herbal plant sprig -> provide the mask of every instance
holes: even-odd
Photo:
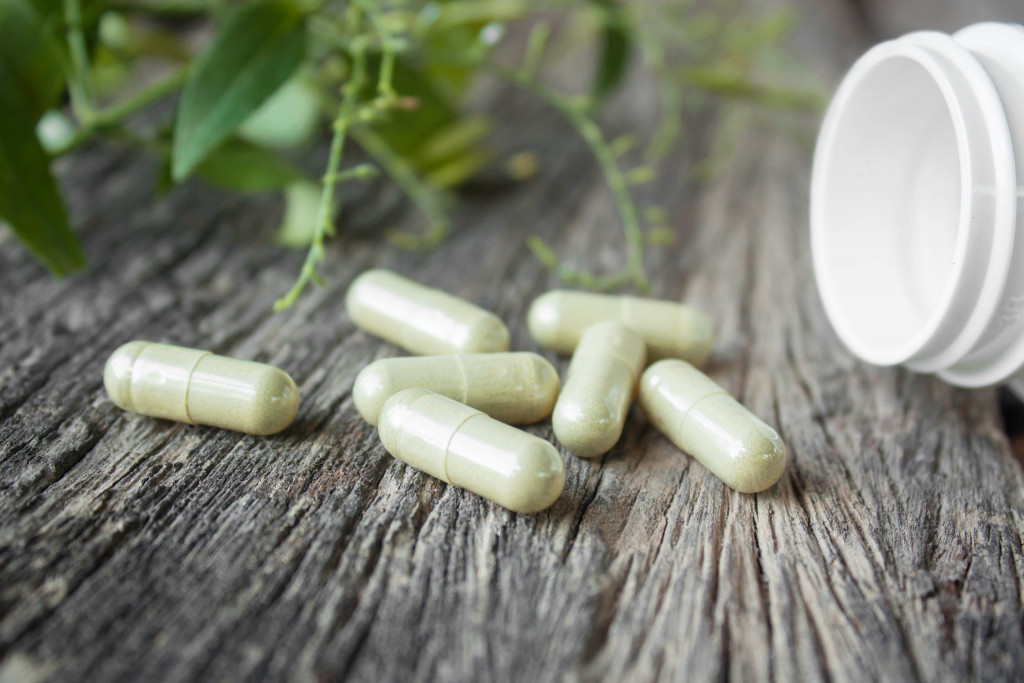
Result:
[[[428,219],[428,226],[426,231],[420,234],[405,231],[393,230],[388,233],[388,240],[397,246],[411,250],[420,250],[433,248],[442,242],[450,233],[451,225],[442,203],[440,196],[419,177],[409,163],[393,152],[381,137],[368,128],[360,128],[353,131],[353,136],[359,144],[374,160]]]
[[[493,64],[489,68],[510,82],[534,93],[559,112],[570,122],[588,146],[598,163],[613,196],[622,224],[626,248],[625,264],[621,270],[611,275],[601,276],[585,271],[574,270],[561,264],[552,269],[565,284],[600,290],[612,290],[630,283],[642,292],[650,288],[643,260],[644,237],[638,221],[637,212],[624,175],[613,152],[597,124],[587,113],[589,103],[585,100],[573,99],[550,87],[537,82],[529,73],[506,69]],[[527,244],[543,261],[552,251],[538,236],[532,236]]]
[[[333,216],[334,190],[339,181],[339,169],[347,132],[359,113],[358,101],[367,75],[366,44],[360,44],[355,47],[352,57],[351,75],[342,90],[342,101],[332,125],[333,133],[326,170],[322,178],[323,189],[310,246],[298,278],[287,294],[275,301],[274,310],[281,310],[292,305],[310,281],[320,282],[315,267],[324,257],[324,241],[326,236],[334,234]],[[357,24],[362,12],[356,7],[351,5],[347,22]]]
[[[586,143],[609,188],[625,238],[624,263],[616,272],[595,274],[583,264],[569,265],[536,235],[526,241],[542,263],[568,284],[595,289],[648,288],[642,249],[671,237],[664,210],[637,206],[631,187],[654,177],[654,166],[682,133],[683,96],[714,97],[785,109],[816,109],[822,105],[821,93],[778,85],[788,79],[754,77],[753,66],[774,63],[787,18],[719,17],[693,3],[632,4],[621,0],[250,0],[235,2],[187,0],[63,0],[56,4],[21,0],[0,0],[0,215],[30,251],[58,277],[80,268],[85,261],[63,209],[48,163],[101,136],[159,158],[162,186],[196,175],[237,192],[281,191],[287,199],[288,242],[309,247],[295,284],[274,305],[279,309],[293,304],[317,274],[325,258],[324,242],[334,233],[336,185],[383,172],[427,219],[423,233],[388,231],[388,240],[403,248],[430,249],[451,234],[446,190],[488,163],[482,140],[489,127],[461,113],[458,100],[477,74],[490,73],[541,99],[567,120]],[[636,55],[658,84],[660,119],[639,167],[627,168],[622,155],[642,141],[630,134],[609,142],[599,125],[602,102],[629,76],[631,55]],[[589,27],[598,52],[590,92],[563,92],[537,78],[547,63],[562,57],[545,53],[545,45],[563,23]],[[316,131],[317,111],[332,121],[327,166],[318,182],[298,170],[282,152],[294,156]],[[142,59],[171,61],[171,73],[125,97],[112,85]],[[522,20],[534,22],[518,67],[506,67],[493,57],[493,46],[504,40],[506,25]],[[143,130],[128,125],[133,115],[180,91],[173,118]],[[212,36],[197,53],[187,32],[205,18]],[[349,143],[356,144],[374,163],[341,168]],[[144,38],[157,32],[160,46]]]
[[[119,103],[93,113],[87,121],[82,123],[75,131],[52,152],[54,156],[59,156],[67,153],[91,139],[98,133],[102,133],[109,128],[118,129],[125,119],[180,88],[188,73],[187,67],[181,67],[166,77],[146,87]]]
[[[619,166],[615,153],[607,142],[598,125],[588,113],[593,103],[588,97],[571,97],[538,81],[537,76],[551,27],[543,21],[534,27],[528,37],[523,58],[518,68],[512,69],[486,59],[480,62],[481,67],[515,86],[535,94],[563,116],[574,128],[590,149],[598,164],[612,193],[622,225],[626,248],[625,264],[619,271],[609,275],[598,275],[586,270],[575,269],[561,262],[551,247],[538,236],[533,235],[528,238],[527,245],[548,269],[569,285],[605,291],[632,285],[640,291],[646,291],[650,285],[643,261],[644,236],[639,223],[636,207],[628,188],[629,183]]]
[[[450,234],[450,223],[439,194],[423,180],[409,163],[391,149],[384,139],[365,126],[353,131],[353,136],[363,150],[367,152],[413,203],[428,218],[428,229],[419,235],[405,231],[390,231],[388,237],[393,244],[408,249],[429,249],[437,245]],[[366,0],[357,0],[357,4],[365,11],[380,43],[381,59],[378,82],[378,97],[391,105],[400,100],[392,84],[397,50],[402,45],[379,15],[379,8]]]

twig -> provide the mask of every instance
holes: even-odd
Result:
[[[278,311],[291,306],[309,283],[317,280],[316,265],[324,256],[324,237],[334,233],[332,216],[333,208],[334,189],[339,181],[339,168],[347,132],[357,116],[357,102],[366,77],[367,68],[365,50],[360,50],[355,53],[351,77],[344,87],[342,101],[339,107],[338,114],[333,123],[333,133],[328,162],[323,178],[323,191],[318,211],[317,220],[309,250],[297,280],[289,291],[275,302],[274,309]]]
[[[622,224],[626,245],[626,262],[621,271],[611,276],[600,277],[559,267],[555,272],[566,282],[598,289],[612,289],[631,282],[638,290],[645,291],[649,288],[649,282],[643,262],[643,236],[638,220],[636,208],[628,188],[627,180],[618,165],[614,152],[604,138],[598,126],[586,112],[586,107],[554,89],[535,81],[528,75],[487,61],[484,66],[510,83],[534,93],[563,115],[576,129],[591,150],[600,167],[613,196]],[[535,238],[532,243],[536,245],[539,238]]]
[[[440,243],[450,232],[450,223],[439,198],[436,192],[421,179],[407,161],[395,154],[382,138],[367,127],[352,131],[353,136],[359,144],[384,170],[387,175],[392,179],[427,218],[429,223],[428,229],[421,235],[405,231],[391,231],[387,237],[394,245],[407,249],[429,249]]]
[[[127,99],[104,110],[95,113],[76,130],[63,146],[54,151],[53,155],[57,156],[67,153],[89,139],[97,130],[118,124],[130,115],[142,109],[153,102],[177,89],[184,81],[188,72],[187,67],[183,67],[164,79],[146,87]]]

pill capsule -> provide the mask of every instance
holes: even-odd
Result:
[[[535,512],[548,507],[557,499],[563,489],[565,476],[564,465],[559,452],[547,441],[493,419],[473,408],[425,389],[413,388],[400,391],[388,399],[380,413],[378,431],[385,449],[400,460],[447,483],[464,488],[516,512]]]
[[[449,294],[424,286],[382,268],[364,272],[351,283],[346,296],[346,307],[354,323],[361,328],[418,355],[437,355],[461,353],[485,353],[509,351],[509,333],[503,322],[494,314]]]
[[[641,377],[638,400],[641,408],[652,424],[682,450],[694,457],[727,485],[740,492],[753,493],[767,489],[779,479],[785,467],[787,456],[785,447],[776,431],[763,422],[705,375],[686,362],[678,360],[664,360],[650,366]]]
[[[597,322],[605,320],[614,320],[628,327],[643,338],[647,346],[648,362],[669,358],[680,358],[699,366],[704,364],[711,355],[713,342],[713,333],[710,321],[703,313],[690,306],[676,302],[627,296],[616,296],[568,290],[553,290],[535,299],[528,312],[528,325],[531,335],[538,344],[559,354],[571,354],[578,343],[584,329]]]
[[[645,346],[643,340],[628,328],[614,321],[604,321],[588,327],[583,333],[570,363],[564,388],[558,398],[552,418],[553,430],[558,441],[574,454],[583,457],[596,457],[609,451],[620,438],[645,360]]]
[[[410,357],[382,359],[370,364],[359,373],[353,386],[353,398],[356,409],[367,422],[376,426],[381,407],[392,395],[405,388],[425,388],[470,406],[500,421],[510,424],[526,424],[536,422],[550,415],[559,393],[560,383],[556,370],[548,361],[533,352]]]
[[[287,373],[273,366],[216,355],[206,351],[143,341],[133,341],[115,349],[105,365],[104,384],[110,399],[120,408],[145,415],[193,424],[201,424],[260,435],[274,434],[290,426],[296,414],[299,400],[297,386]]]

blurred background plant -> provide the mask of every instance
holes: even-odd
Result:
[[[642,249],[673,238],[661,208],[637,206],[632,188],[648,180],[681,134],[685,101],[696,96],[755,103],[759,107],[815,110],[824,103],[821,89],[772,83],[769,65],[786,56],[779,46],[792,24],[788,15],[745,16],[733,2],[674,1],[631,3],[608,0],[351,0],[347,2],[327,0],[0,0],[0,215],[29,251],[56,276],[63,276],[85,266],[50,167],[53,160],[96,138],[106,138],[156,156],[161,164],[158,194],[193,176],[239,193],[280,192],[286,204],[277,239],[285,246],[309,250],[293,287],[276,302],[277,309],[291,305],[309,283],[318,281],[325,240],[335,232],[336,186],[383,173],[406,194],[426,219],[422,233],[392,232],[387,237],[400,248],[429,249],[448,236],[451,191],[493,161],[486,142],[493,122],[465,111],[462,101],[477,78],[498,78],[543,100],[570,123],[589,147],[615,201],[624,235],[624,263],[619,271],[603,275],[570,268],[537,236],[527,242],[538,258],[567,284],[595,289],[648,288]],[[642,150],[639,164],[626,169],[623,156],[639,144],[630,134],[609,141],[597,123],[601,107],[636,67],[644,69],[657,82],[659,125]],[[547,61],[570,58],[568,50],[550,48],[558,34],[591,57],[592,69],[572,92],[550,86],[539,74]],[[319,179],[305,174],[293,160],[313,143],[329,121],[329,151],[325,170]],[[535,170],[536,158],[525,153],[506,160],[510,177],[527,178]],[[177,103],[138,126],[135,115],[174,95]],[[350,143],[361,149],[357,163],[343,163]],[[525,38],[500,51],[513,27]]]

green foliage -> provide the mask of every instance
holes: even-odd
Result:
[[[285,211],[282,223],[276,235],[276,241],[281,245],[292,248],[308,248],[315,238],[315,231],[321,196],[321,187],[317,184],[309,181],[292,183],[284,189],[285,205]]]
[[[287,82],[272,95],[251,115],[242,123],[238,130],[238,135],[255,144],[265,147],[286,149],[298,147],[308,142],[314,135],[321,117],[321,109],[315,84],[310,77],[300,74]]]
[[[65,83],[64,73],[61,64],[61,44],[56,39],[52,29],[29,0],[0,0],[0,60],[6,65],[15,85],[19,98],[23,102],[32,118],[37,119],[42,113],[56,104],[62,94]]]
[[[30,251],[56,276],[65,276],[84,265],[84,257],[69,227],[62,201],[49,168],[49,157],[43,149],[35,134],[36,115],[30,103],[21,98],[22,94],[7,62],[0,62],[0,138],[0,214]]]
[[[626,28],[627,22],[621,9],[614,0],[594,0],[595,5],[603,9],[600,51],[599,59],[591,91],[594,102],[600,102],[618,87],[625,75],[629,60],[631,48],[631,40]]]
[[[304,176],[293,166],[268,149],[260,147],[240,139],[231,139],[216,149],[203,160],[197,169],[199,175],[212,184],[227,189],[245,193],[261,192],[280,189],[302,180]]]
[[[427,71],[409,60],[396,57],[390,83],[394,91],[400,93],[409,106],[392,106],[376,114],[372,127],[376,139],[387,147],[386,154],[402,160],[427,183],[436,188],[455,186],[464,181],[489,162],[490,157],[481,144],[489,132],[489,124],[481,118],[466,118]],[[362,98],[371,97],[378,86],[371,77]],[[368,69],[371,75],[379,74],[379,59],[371,60]],[[377,158],[378,163],[386,167],[395,162]],[[375,147],[368,151],[375,156],[381,152]]]
[[[658,164],[682,133],[683,103],[709,97],[785,109],[817,109],[823,101],[818,91],[786,86],[785,54],[777,48],[793,21],[786,13],[749,17],[727,6],[714,12],[701,3],[632,3],[622,0],[575,2],[522,0],[151,0],[125,3],[114,0],[0,0],[0,216],[34,255],[55,274],[64,275],[81,266],[84,259],[68,224],[50,167],[50,159],[100,136],[158,157],[158,196],[190,176],[236,193],[279,192],[286,206],[276,240],[284,246],[308,249],[296,283],[274,306],[289,307],[318,276],[339,210],[335,187],[382,173],[405,193],[426,220],[422,231],[386,233],[390,242],[404,249],[431,249],[449,234],[449,191],[493,161],[485,142],[494,125],[487,117],[468,113],[462,100],[472,84],[487,74],[541,99],[567,120],[589,147],[617,208],[625,242],[624,263],[617,272],[598,274],[566,261],[535,235],[526,243],[543,264],[568,284],[598,289],[647,286],[643,249],[671,242],[675,234],[663,209],[638,204],[634,188],[655,178]],[[600,106],[622,86],[638,61],[657,81],[660,125],[648,141],[627,134],[609,142],[599,125]],[[566,93],[545,83],[546,63],[565,58],[579,44],[596,53],[589,87]],[[296,155],[330,121],[330,152],[321,178],[308,177],[280,153]],[[503,163],[511,179],[524,180],[535,174],[541,155],[525,149]],[[132,115],[171,95],[178,95],[176,108],[153,125],[136,126]],[[493,50],[508,35],[524,35],[506,28],[519,21],[529,29],[524,42]],[[154,61],[165,65],[165,75],[138,87],[142,63],[150,70]],[[348,162],[353,143],[373,164]],[[196,46],[196,24],[207,38]]]
[[[176,181],[183,179],[219,144],[229,137],[239,125],[274,93],[295,71],[302,62],[306,48],[304,16],[295,4],[282,0],[267,0],[241,7],[228,15],[214,40],[198,58],[185,84],[177,111],[172,158],[172,174]]]

